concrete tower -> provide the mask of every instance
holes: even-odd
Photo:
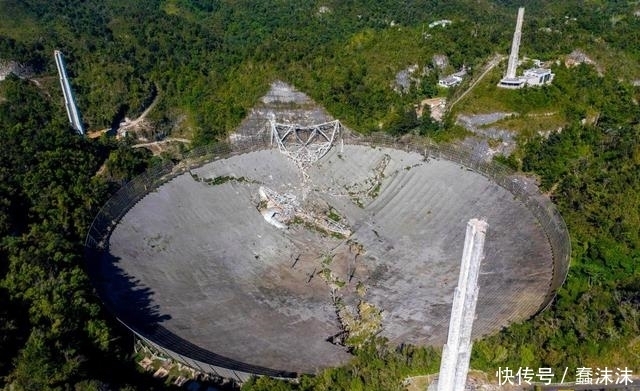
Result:
[[[448,339],[443,348],[437,391],[464,391],[468,370],[471,350],[471,334],[478,294],[478,288],[477,281],[481,262],[484,256],[483,251],[486,230],[488,226],[486,220],[470,219],[467,226],[458,285],[455,289],[450,321]]]
[[[516,77],[516,73],[519,55],[519,49],[521,38],[521,32],[524,14],[524,7],[520,7],[518,11],[516,26],[513,38],[508,64],[506,75],[497,86],[508,88],[521,88],[524,84],[525,80]]]
[[[506,76],[506,78],[515,78],[519,55],[519,47],[521,39],[521,32],[523,21],[525,7],[520,7],[518,11],[516,26],[513,38]]]

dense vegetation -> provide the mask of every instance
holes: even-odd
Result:
[[[148,155],[105,138],[93,141],[76,136],[67,127],[52,56],[53,49],[63,50],[84,120],[92,130],[109,127],[126,116],[135,117],[158,96],[159,102],[152,114],[156,132],[192,137],[196,145],[216,141],[236,126],[275,79],[285,80],[306,92],[349,126],[363,132],[381,129],[400,135],[421,125],[423,133],[439,136],[455,131],[450,117],[442,127],[416,118],[413,105],[428,95],[460,93],[435,89],[437,77],[467,65],[473,77],[494,53],[507,53],[517,5],[509,1],[343,1],[213,2],[196,0],[18,1],[0,1],[0,59],[14,59],[32,67],[37,84],[12,77],[0,83],[0,134],[3,141],[0,169],[0,382],[19,390],[100,389],[106,381],[115,389],[148,389],[162,387],[137,376],[127,356],[131,346],[126,336],[100,308],[82,267],[82,239],[96,209],[117,186],[147,166]],[[551,87],[501,92],[494,87],[501,70],[497,69],[456,107],[458,111],[500,110],[529,115],[526,120],[510,119],[520,131],[520,148],[505,162],[536,175],[558,205],[569,226],[574,250],[570,275],[550,310],[476,344],[471,366],[492,373],[500,366],[551,366],[557,370],[582,366],[626,366],[640,372],[640,176],[639,90],[629,82],[640,77],[640,54],[637,47],[640,19],[630,3],[593,1],[552,3],[540,0],[528,2],[520,54],[553,61],[579,47],[598,63],[569,69],[554,64],[556,79]],[[296,385],[265,379],[250,382],[245,389],[353,389],[386,390],[401,389],[402,378],[437,371],[439,355],[426,348],[390,347],[378,340],[356,351],[354,362],[343,368],[328,369],[315,377],[305,377]],[[403,93],[393,92],[395,74],[417,63],[414,83]],[[544,138],[532,129],[538,115],[552,113],[553,130],[560,124],[563,130]],[[428,22],[443,18],[454,20],[450,27],[429,29]],[[434,54],[444,54],[450,64],[441,70],[432,65]]]
[[[334,390],[349,390],[353,391],[372,390],[378,390],[399,391],[405,388],[403,382],[407,377],[437,372],[439,368],[439,354],[429,348],[419,348],[403,345],[390,350],[384,340],[372,340],[367,344],[354,352],[355,356],[351,363],[343,367],[325,370],[316,376],[303,376],[297,385],[268,378],[253,379],[243,385],[243,389],[256,391],[313,390],[327,391]]]
[[[572,238],[573,260],[568,278],[552,307],[529,322],[513,326],[504,332],[477,344],[474,357],[475,366],[487,368],[497,366],[568,367],[572,370],[580,366],[595,367],[601,366],[638,368],[640,364],[640,266],[640,118],[635,94],[622,86],[610,75],[598,77],[594,68],[580,67],[570,78],[576,85],[566,92],[575,103],[574,110],[580,113],[569,125],[545,139],[539,136],[527,141],[522,150],[522,169],[539,174],[543,190],[550,192],[566,221]],[[588,125],[582,125],[586,106],[598,111],[598,120]]]
[[[3,141],[3,152],[0,156],[0,267],[0,353],[0,376],[18,390],[64,389],[78,383],[78,389],[96,389],[102,383],[92,377],[125,381],[133,371],[126,360],[129,348],[128,343],[113,343],[119,334],[115,333],[108,317],[103,314],[83,268],[83,239],[95,211],[105,201],[111,181],[119,182],[145,168],[139,165],[147,159],[137,151],[120,147],[108,140],[93,142],[75,135],[61,118],[42,91],[33,83],[12,76],[0,83],[0,137]],[[94,176],[104,162],[110,174],[100,177]],[[114,376],[105,371],[108,366],[114,370]]]
[[[0,3],[0,13],[4,16],[0,34],[0,57],[17,57],[53,77],[56,68],[47,59],[54,48],[63,50],[77,94],[78,103],[91,130],[105,128],[126,115],[133,117],[140,113],[156,90],[162,99],[155,114],[160,133],[171,129],[195,136],[198,141],[207,142],[235,127],[276,77],[292,83],[311,95],[347,124],[361,131],[377,130],[398,121],[424,91],[432,93],[439,72],[450,72],[463,66],[478,66],[495,50],[506,51],[510,34],[505,18],[510,10],[484,4],[464,4],[429,2],[330,2],[326,3],[287,1],[264,4],[221,2],[210,5],[185,0],[128,2],[112,0],[106,2],[9,2]],[[431,67],[434,53],[448,56],[449,66],[442,71],[434,70],[428,77],[429,83],[413,83],[413,88],[405,94],[391,94],[391,85],[397,72],[414,64],[418,64],[417,79],[425,66]],[[447,29],[425,27],[431,21],[444,16],[455,19],[455,28]],[[45,79],[55,89],[55,78]]]

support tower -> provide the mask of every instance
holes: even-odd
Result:
[[[455,289],[450,321],[448,338],[443,350],[437,390],[442,391],[459,391],[464,390],[468,371],[471,349],[471,334],[478,294],[477,280],[483,255],[484,242],[487,225],[486,220],[470,219],[467,226],[458,285]]]
[[[521,33],[524,15],[524,7],[520,7],[518,11],[516,26],[513,38],[508,64],[507,71],[505,76],[498,85],[507,88],[519,88],[523,86],[525,81],[517,77],[516,76],[519,54],[519,49],[521,38]]]
[[[523,21],[524,13],[524,7],[520,7],[518,11],[516,26],[513,38],[509,59],[507,71],[506,78],[515,78],[519,55],[519,47],[521,39],[521,33]]]

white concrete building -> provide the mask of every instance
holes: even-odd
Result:
[[[555,75],[551,71],[550,69],[542,68],[533,68],[525,70],[524,74],[520,79],[526,79],[526,84],[532,86],[543,85],[551,83]]]
[[[451,75],[439,80],[438,84],[442,87],[448,88],[459,85],[462,81],[461,77],[455,75]]]

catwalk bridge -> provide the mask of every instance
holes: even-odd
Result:
[[[62,54],[58,49],[54,51],[55,60],[58,71],[65,102],[65,105],[69,120],[71,125],[79,134],[84,135],[84,130],[69,81],[65,69]]]

